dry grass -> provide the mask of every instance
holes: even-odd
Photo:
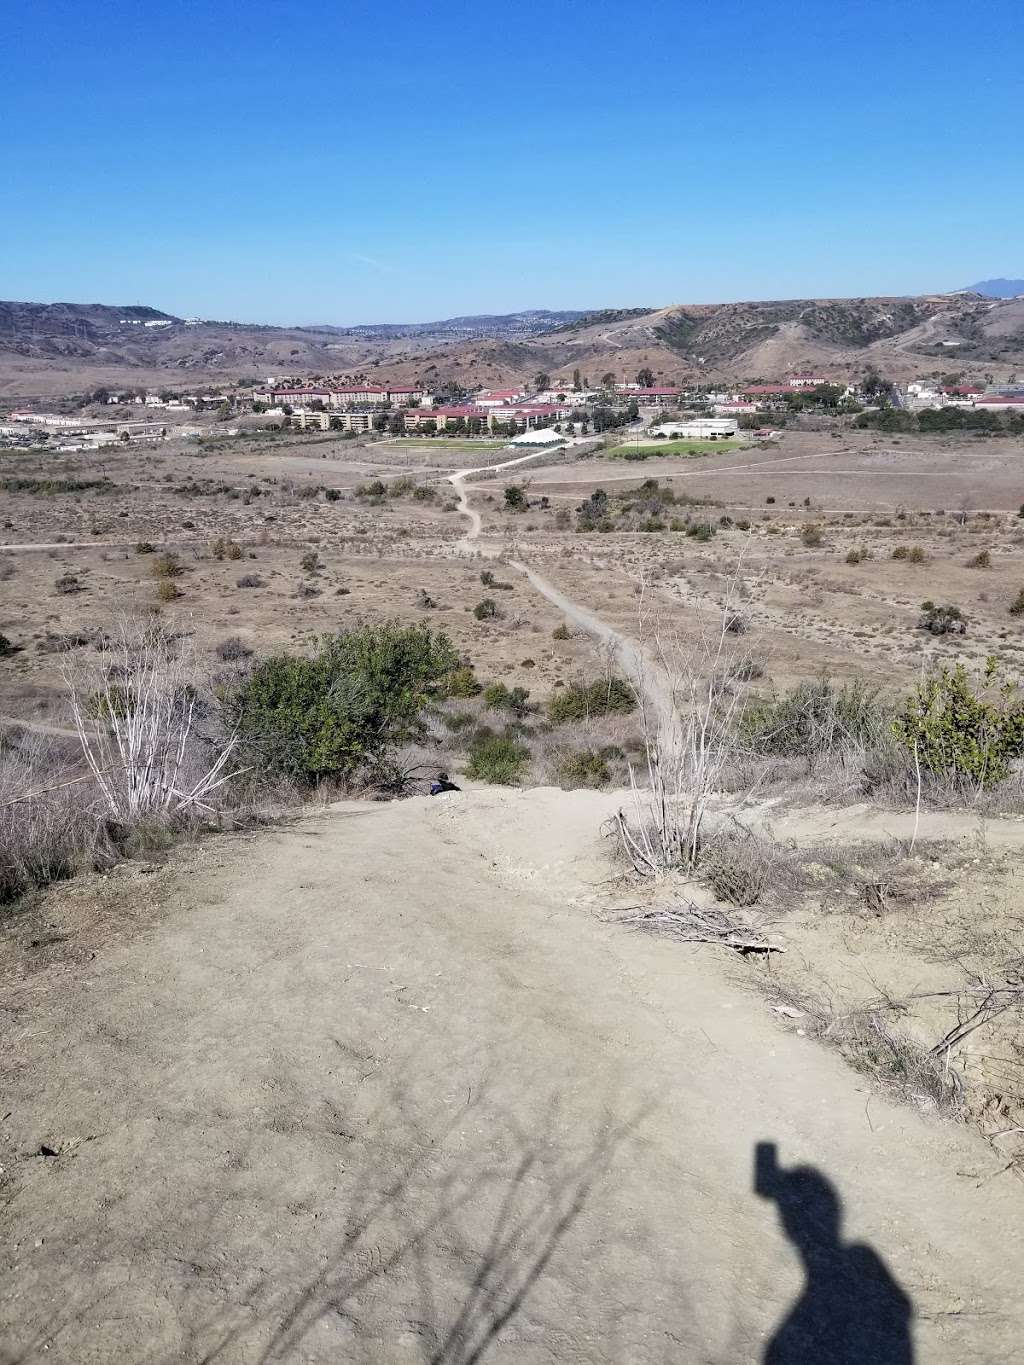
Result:
[[[965,1112],[963,1079],[956,1069],[897,1023],[905,1008],[901,1003],[883,999],[848,1010],[837,1010],[829,999],[807,988],[767,979],[764,987],[781,1015],[792,1020],[804,1034],[836,1048],[852,1067],[895,1098],[950,1117],[962,1118]]]

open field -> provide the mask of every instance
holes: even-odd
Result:
[[[741,448],[744,443],[740,441],[718,440],[680,440],[628,443],[614,447],[606,452],[609,458],[618,458],[637,457],[652,458],[656,456],[693,456],[717,453],[726,453]]]
[[[714,610],[730,584],[745,597],[752,647],[765,654],[766,680],[778,685],[825,670],[860,673],[885,685],[912,679],[925,659],[965,659],[976,665],[993,652],[1014,668],[1024,663],[1024,629],[1009,609],[1024,582],[1024,524],[1016,514],[1024,496],[1024,442],[1009,440],[890,439],[846,430],[836,439],[822,433],[789,433],[778,447],[711,454],[684,467],[669,455],[619,474],[594,457],[552,465],[546,454],[471,486],[486,543],[535,565],[559,587],[625,632],[636,634],[639,582],[647,581],[645,605],[685,631],[700,611]],[[500,622],[477,622],[469,612],[485,594],[475,561],[459,551],[463,528],[446,475],[473,458],[490,464],[513,454],[492,442],[353,442],[316,436],[246,439],[85,455],[6,455],[0,477],[20,481],[20,490],[5,493],[0,560],[0,628],[22,651],[0,663],[0,713],[47,714],[61,641],[92,638],[119,608],[159,609],[164,619],[185,623],[209,651],[228,633],[263,651],[359,620],[393,615],[441,624],[484,673],[543,693],[587,661],[587,640],[552,641],[561,615],[512,574]],[[964,636],[933,637],[917,627],[920,603],[927,598],[958,605],[971,621]],[[152,556],[135,552],[138,544],[173,550],[182,558],[174,597],[158,603]],[[612,514],[600,532],[578,532],[575,509],[598,486],[610,493]],[[678,500],[643,518],[622,509],[641,503],[649,479]],[[96,482],[100,487],[69,493],[35,491],[32,480]],[[505,509],[503,492],[511,482],[526,488],[531,507],[524,513]],[[237,543],[241,560],[217,560],[211,547],[219,536]],[[375,479],[389,485],[406,479],[401,497],[366,495]],[[701,521],[710,523],[713,536],[703,544],[685,532]],[[323,561],[311,575],[298,562],[311,550]],[[56,581],[71,576],[74,590],[59,592]],[[438,606],[418,607],[421,589]],[[248,575],[260,585],[237,586]]]

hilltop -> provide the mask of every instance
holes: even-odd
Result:
[[[0,303],[0,391],[19,396],[73,392],[98,384],[156,385],[194,375],[206,381],[232,382],[272,374],[347,374],[354,378],[384,366],[392,379],[438,383],[452,378],[468,386],[525,380],[542,371],[555,375],[578,369],[595,378],[606,372],[631,374],[646,365],[660,378],[750,379],[809,367],[837,377],[874,365],[896,379],[953,367],[980,372],[996,365],[1014,369],[1024,361],[1024,298],[991,299],[977,292],[917,296],[776,300],[574,312],[527,311],[515,314],[470,316],[419,324],[368,324],[355,327],[283,327],[226,321],[186,320],[147,306]]]

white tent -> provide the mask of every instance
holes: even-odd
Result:
[[[531,428],[511,439],[510,444],[520,446],[540,446],[565,444],[568,438],[550,428]]]

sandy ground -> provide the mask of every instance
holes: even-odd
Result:
[[[223,838],[177,856],[166,869],[104,883],[105,922],[77,957],[28,976],[8,996],[4,1032],[0,1360],[85,1362],[420,1361],[613,1362],[904,1361],[910,1333],[921,1361],[963,1364],[1013,1359],[1023,1330],[1024,1192],[977,1136],[873,1096],[836,1056],[779,1024],[718,956],[631,933],[605,916],[609,870],[597,833],[611,800],[592,793],[483,791],[381,806],[344,805],[257,840]],[[765,1177],[766,1200],[752,1188],[755,1145],[773,1141],[786,1174]],[[828,1220],[832,1194],[843,1202],[840,1242]],[[765,1355],[776,1332],[787,1355]]]

